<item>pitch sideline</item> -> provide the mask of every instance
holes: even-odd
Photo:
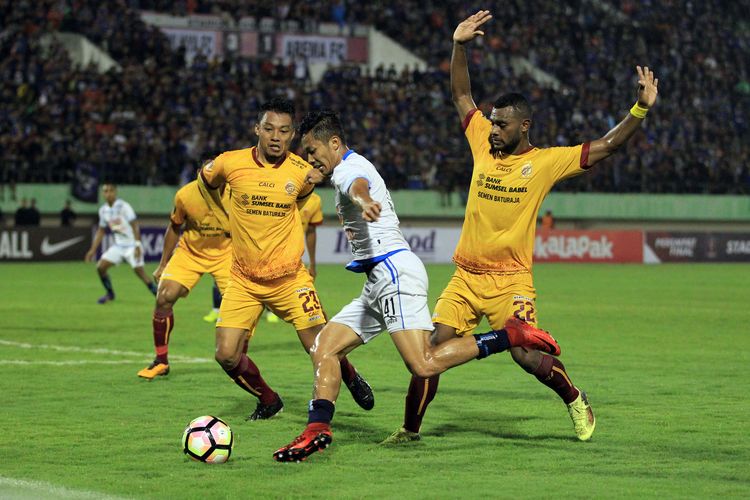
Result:
[[[60,352],[71,352],[97,354],[103,354],[124,357],[132,356],[140,359],[131,361],[125,360],[120,361],[106,360],[99,361],[93,360],[87,363],[84,359],[77,362],[67,364],[122,364],[136,362],[140,362],[145,359],[149,359],[153,357],[153,353],[149,353],[115,350],[103,348],[86,348],[75,346],[68,346],[44,344],[30,344],[30,343],[0,340],[0,346],[5,346],[26,349],[43,349],[54,350]],[[214,359],[183,356],[170,354],[170,358],[181,363],[215,363]],[[35,361],[28,364],[65,364],[68,362],[63,361],[46,363]],[[21,363],[11,363],[14,364],[23,364]],[[1,359],[0,364],[3,364]]]

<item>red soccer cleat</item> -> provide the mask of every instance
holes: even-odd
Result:
[[[317,451],[321,451],[329,446],[332,442],[332,434],[330,430],[313,430],[306,428],[301,435],[296,438],[288,445],[279,449],[274,452],[274,460],[281,462],[299,462],[304,460],[309,456]]]
[[[537,328],[514,316],[508,319],[504,326],[513,347],[517,346],[528,347],[542,351],[555,356],[560,355],[561,351],[560,347],[555,339],[547,332]]]

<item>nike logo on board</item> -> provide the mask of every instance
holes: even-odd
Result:
[[[48,237],[45,237],[42,242],[40,250],[43,255],[47,256],[52,255],[61,251],[76,244],[81,241],[86,237],[83,236],[79,236],[74,238],[51,244]]]

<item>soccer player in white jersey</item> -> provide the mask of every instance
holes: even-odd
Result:
[[[109,228],[114,236],[114,243],[101,257],[97,265],[97,270],[101,281],[106,291],[105,295],[98,299],[98,304],[104,304],[115,299],[115,295],[110,278],[107,272],[109,268],[124,261],[128,262],[136,274],[155,296],[157,291],[157,286],[144,270],[144,259],[139,227],[135,213],[130,204],[123,200],[117,198],[117,186],[112,183],[104,183],[102,190],[106,202],[99,208],[99,224],[93,243],[83,259],[88,262],[92,260],[105,234],[105,228]]]
[[[309,406],[308,423],[303,433],[290,443],[273,453],[276,461],[299,461],[329,445],[333,441],[330,426],[341,383],[340,359],[352,350],[387,330],[408,368],[414,374],[436,374],[475,358],[480,358],[518,346],[531,347],[555,354],[561,352],[555,340],[545,332],[532,327],[506,326],[501,330],[453,339],[434,348],[430,346],[429,336],[433,328],[427,301],[428,277],[422,261],[412,252],[399,227],[399,221],[386,185],[371,162],[347,147],[339,116],[330,111],[308,112],[299,129],[307,159],[316,169],[307,174],[307,182],[318,183],[328,176],[335,188],[337,211],[352,250],[354,260],[346,266],[348,270],[365,274],[367,279],[361,294],[334,316],[319,333],[310,352],[313,361],[315,378],[312,401]]]

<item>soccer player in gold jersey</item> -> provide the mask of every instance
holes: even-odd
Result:
[[[495,101],[489,120],[478,111],[471,94],[465,44],[483,34],[481,27],[493,16],[483,9],[460,23],[454,33],[451,66],[451,87],[453,100],[472,152],[474,164],[463,229],[454,256],[457,268],[451,280],[439,298],[433,316],[435,328],[431,341],[436,344],[471,333],[484,315],[493,329],[500,328],[510,314],[536,326],[535,292],[531,271],[536,218],[543,199],[557,182],[582,173],[612,154],[628,140],[641,125],[648,111],[656,102],[658,81],[648,67],[637,67],[638,85],[637,102],[622,121],[600,138],[572,147],[537,148],[530,143],[529,132],[532,122],[531,108],[523,96],[515,93],[502,95]],[[531,349],[515,347],[510,350],[514,361],[559,395],[568,408],[578,440],[589,440],[595,428],[595,418],[585,394],[574,385],[559,358]],[[418,439],[422,416],[437,390],[438,377],[425,378],[413,377],[407,394],[404,426],[383,442],[394,444]]]
[[[216,329],[216,360],[237,385],[260,400],[249,418],[253,420],[269,418],[283,409],[282,399],[263,379],[258,368],[243,351],[243,343],[254,331],[265,306],[285,321],[293,325],[304,348],[308,352],[326,321],[312,277],[303,264],[304,241],[297,201],[309,196],[314,186],[305,180],[312,168],[309,163],[288,150],[295,134],[293,119],[295,112],[293,102],[277,97],[263,105],[255,129],[258,139],[257,146],[223,153],[201,169],[201,180],[211,192],[225,185],[231,188],[232,195],[228,208],[232,240],[231,281],[223,297]],[[372,390],[345,357],[340,362],[343,379],[358,404],[367,411],[374,406]]]
[[[153,275],[159,284],[152,322],[156,358],[149,366],[139,371],[137,376],[148,379],[169,374],[168,344],[174,324],[173,306],[179,298],[187,296],[203,274],[208,273],[212,275],[217,285],[222,292],[226,289],[230,278],[229,270],[231,263],[231,245],[230,230],[226,222],[226,216],[222,219],[215,214],[205,193],[202,193],[197,180],[187,184],[175,194],[174,205],[164,239],[164,246],[160,263]],[[229,204],[229,190],[224,190],[220,193],[223,205]]]

